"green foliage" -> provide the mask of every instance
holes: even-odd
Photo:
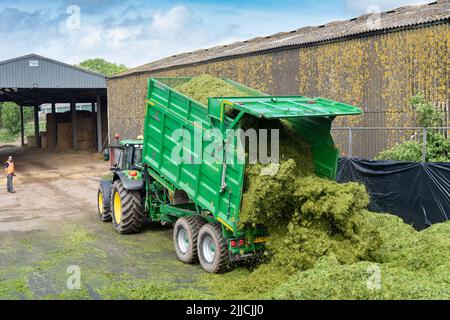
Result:
[[[435,131],[429,131],[427,135],[427,162],[450,162],[450,139],[445,138],[445,137],[442,133]]]
[[[376,158],[376,160],[394,160],[398,161],[421,162],[422,160],[422,152],[423,144],[413,140],[400,144],[398,144],[392,148],[381,152]],[[443,134],[435,130],[429,130],[427,133],[427,147],[426,162],[450,162],[450,139],[445,138]]]
[[[13,135],[7,132],[8,131],[4,129],[0,129],[0,143],[11,143],[16,141],[17,139],[17,135]]]
[[[34,121],[26,123],[25,124],[24,126],[25,136],[31,136],[35,134],[35,126]],[[40,131],[45,131],[46,129],[46,121],[40,121],[39,124]]]
[[[382,151],[376,158],[376,160],[390,160],[412,162],[422,162],[422,144],[416,141],[408,141],[401,144],[398,144],[392,148]]]
[[[105,76],[111,76],[128,70],[128,68],[124,65],[120,65],[113,63],[107,61],[103,59],[98,58],[96,59],[91,59],[81,62],[78,66],[84,69],[94,72],[99,73]]]
[[[417,94],[419,95],[414,96],[410,99],[411,107],[415,111],[416,117],[416,124],[421,127],[439,127],[443,125],[444,114],[433,106],[430,102],[426,100],[422,94]]]
[[[423,132],[421,132],[417,135],[413,136],[410,140],[383,151],[376,157],[376,160],[394,160],[399,161],[422,162],[422,155],[423,143],[418,141],[423,141]],[[416,115],[416,125],[422,127],[439,127],[443,125],[444,114],[438,110],[420,94],[411,98],[411,107],[414,111]],[[428,130],[427,135],[426,162],[450,162],[450,139],[447,139],[442,133],[437,130]]]
[[[10,134],[13,135],[17,135],[20,131],[20,107],[12,103],[4,103],[2,106],[2,111],[1,115],[2,119],[2,125],[5,130]]]
[[[0,142],[5,143],[10,143],[16,141],[20,132],[20,107],[13,103],[0,103]],[[33,119],[33,109],[25,107],[24,110],[24,122],[26,123]]]

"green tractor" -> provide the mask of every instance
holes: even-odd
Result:
[[[110,147],[107,153],[105,153],[105,160],[111,161],[111,170],[113,174],[111,180],[103,180],[100,185],[98,192],[98,210],[100,220],[104,222],[113,222],[114,229],[121,234],[125,234],[136,233],[141,231],[145,218],[144,213],[143,198],[144,182],[142,178],[142,172],[143,168],[142,159],[142,152],[143,140],[123,140],[118,144]]]
[[[264,231],[255,232],[252,244],[245,246],[244,239],[233,239],[233,234],[222,229],[222,225],[208,212],[203,211],[190,200],[187,194],[181,190],[176,190],[159,179],[147,173],[149,169],[143,162],[143,140],[123,140],[112,146],[105,152],[105,161],[110,161],[112,174],[111,178],[102,180],[98,190],[98,211],[99,219],[103,222],[112,222],[115,231],[121,234],[132,234],[141,232],[145,222],[159,222],[163,225],[174,225],[174,242],[176,255],[180,261],[189,264],[201,263],[205,271],[212,273],[218,273],[228,270],[232,263],[253,257],[263,250],[266,239]],[[197,250],[200,242],[202,250]],[[227,239],[223,235],[227,233]]]
[[[268,236],[264,229],[244,230],[239,229],[239,222],[246,164],[237,162],[195,163],[194,159],[201,158],[213,142],[207,142],[208,130],[220,131],[223,140],[214,141],[224,151],[229,145],[236,146],[239,137],[229,137],[229,132],[240,127],[240,121],[245,114],[259,118],[274,119],[284,119],[291,122],[297,133],[310,143],[313,151],[316,175],[335,179],[338,156],[338,152],[331,135],[331,125],[336,116],[361,114],[361,110],[355,107],[321,98],[293,97],[271,97],[227,79],[223,80],[249,95],[247,97],[227,98],[210,98],[207,106],[189,98],[176,91],[174,87],[190,80],[190,78],[161,78],[149,80],[147,103],[143,140],[125,140],[110,148],[109,155],[113,174],[111,179],[101,182],[98,193],[98,209],[100,219],[105,222],[112,222],[115,230],[121,234],[138,233],[146,220],[174,226],[173,238],[176,256],[183,262],[189,264],[200,263],[205,272],[218,273],[226,271],[236,262],[254,258],[264,251]],[[184,156],[190,160],[178,164],[173,158],[173,149],[181,147]],[[189,140],[183,138],[187,136],[200,135],[202,142],[198,149]],[[237,110],[236,117],[230,119],[225,110],[230,108]],[[183,130],[183,136],[175,138],[173,132]],[[239,157],[236,148],[227,157]]]

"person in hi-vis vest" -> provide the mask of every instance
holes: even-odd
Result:
[[[15,192],[13,186],[13,179],[15,174],[15,170],[12,156],[9,156],[7,163],[6,161],[4,167],[7,180],[7,190],[9,193],[13,193]]]

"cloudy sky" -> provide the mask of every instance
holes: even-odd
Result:
[[[51,58],[73,64],[90,58],[101,57],[111,61],[133,67],[178,53],[285,31],[289,31],[303,26],[324,24],[331,21],[351,18],[366,13],[371,6],[376,5],[382,10],[391,9],[399,6],[431,2],[422,0],[282,0],[189,0],[185,1],[169,0],[0,0],[0,36],[3,44],[0,53],[0,61],[31,53],[35,53]]]

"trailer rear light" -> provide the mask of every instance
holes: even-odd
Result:
[[[129,176],[133,177],[137,177],[137,172],[135,171],[131,171],[129,174]]]
[[[245,241],[241,239],[241,241],[240,239],[238,243],[240,247],[244,246],[245,242]]]
[[[235,240],[232,240],[230,243],[231,247],[235,248],[237,244]]]

